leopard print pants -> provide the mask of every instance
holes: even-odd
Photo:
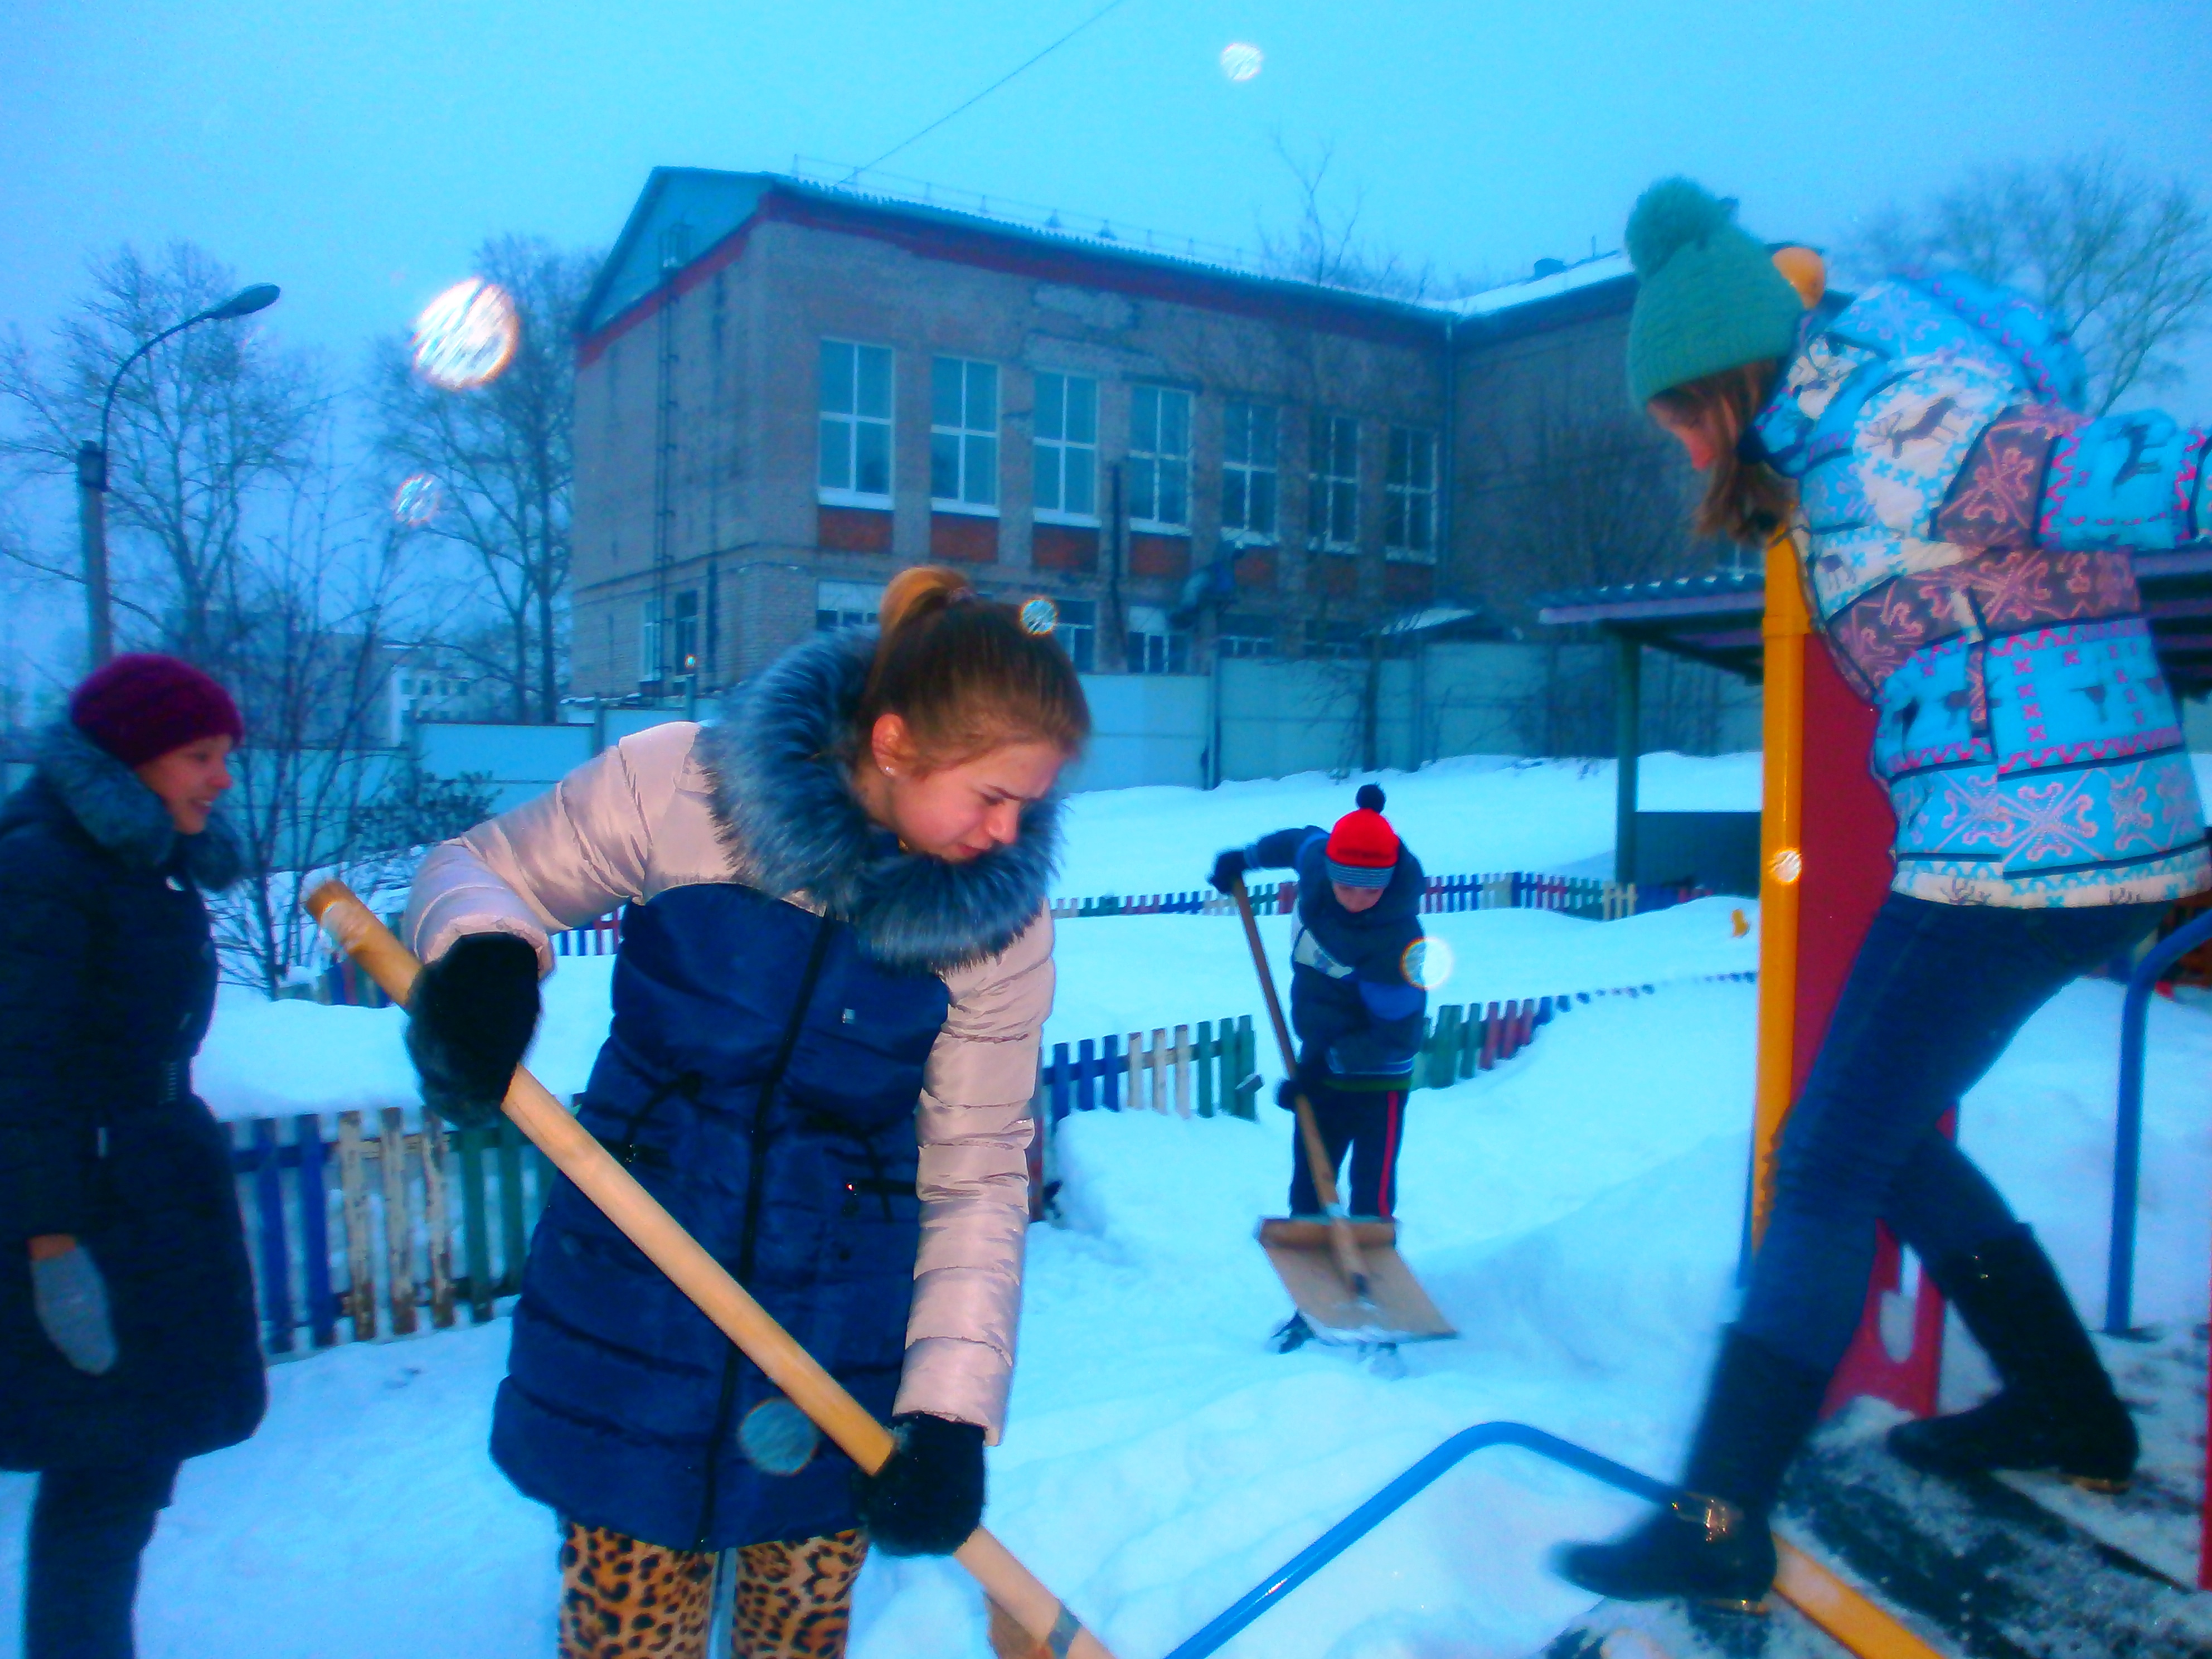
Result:
[[[610,1530],[564,1522],[559,1659],[705,1659],[713,1603],[715,1555],[666,1549]],[[867,1550],[860,1532],[848,1531],[795,1542],[757,1544],[738,1549],[732,1648],[736,1659],[841,1659],[845,1653],[853,1586]]]

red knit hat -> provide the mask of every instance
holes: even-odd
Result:
[[[233,698],[216,680],[183,660],[160,653],[130,653],[114,658],[80,683],[70,702],[70,720],[91,740],[125,765],[134,768],[191,743],[222,734],[242,741],[243,722]]]
[[[1331,881],[1352,887],[1381,888],[1389,884],[1400,853],[1399,837],[1382,814],[1385,795],[1376,785],[1364,785],[1357,793],[1358,810],[1341,817],[1334,826],[1324,852]]]

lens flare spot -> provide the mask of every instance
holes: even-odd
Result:
[[[437,480],[428,474],[417,473],[404,479],[395,491],[390,506],[393,518],[399,522],[415,529],[426,526],[437,517],[442,507],[442,490]]]
[[[1024,603],[1019,611],[1019,620],[1025,631],[1033,635],[1048,635],[1055,630],[1059,617],[1056,606],[1049,598],[1036,597]]]
[[[1232,42],[1223,49],[1218,60],[1222,72],[1233,84],[1248,82],[1259,76],[1264,66],[1264,52],[1255,45],[1244,42]]]
[[[449,391],[465,391],[489,384],[507,368],[520,341],[520,319],[512,298],[502,287],[481,278],[471,277],[450,287],[431,301],[416,319],[412,341],[412,359],[416,372],[428,383]]]
[[[1439,937],[1422,937],[1407,946],[1401,958],[1401,969],[1407,982],[1430,991],[1439,989],[1449,980],[1455,967],[1455,955],[1447,942]]]

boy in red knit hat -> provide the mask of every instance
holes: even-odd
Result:
[[[1407,953],[1422,934],[1419,904],[1425,883],[1421,866],[1383,816],[1384,792],[1371,783],[1358,791],[1356,807],[1325,832],[1315,825],[1280,830],[1217,856],[1210,879],[1224,893],[1250,869],[1289,868],[1299,878],[1290,1016],[1300,1049],[1297,1073],[1278,1088],[1278,1102],[1288,1110],[1301,1091],[1311,1103],[1333,1170],[1352,1152],[1348,1207],[1353,1215],[1390,1218],[1395,1205],[1395,1172],[1407,1086],[1425,1030],[1425,991],[1406,976]],[[1315,1216],[1322,1207],[1302,1149],[1293,1136],[1292,1214]],[[1277,1336],[1285,1352],[1311,1334],[1302,1317],[1294,1317]]]

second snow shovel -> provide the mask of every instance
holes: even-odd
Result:
[[[535,1145],[796,1404],[862,1469],[873,1474],[895,1449],[891,1436],[828,1371],[819,1365],[526,1069],[518,1066],[502,1109]],[[953,1557],[981,1584],[994,1607],[994,1630],[1012,1623],[1055,1659],[1112,1659],[1104,1645],[989,1532],[978,1527]],[[331,938],[394,1001],[404,1006],[422,964],[343,884],[332,880],[308,893],[302,905]]]
[[[1391,1220],[1352,1220],[1340,1200],[1334,1172],[1310,1103],[1301,1091],[1294,1096],[1299,1137],[1325,1218],[1264,1219],[1259,1225],[1258,1237],[1299,1311],[1321,1340],[1385,1345],[1457,1336],[1395,1250],[1395,1225]],[[1296,1077],[1296,1054],[1248,896],[1240,878],[1231,889],[1248,939],[1287,1076]]]

